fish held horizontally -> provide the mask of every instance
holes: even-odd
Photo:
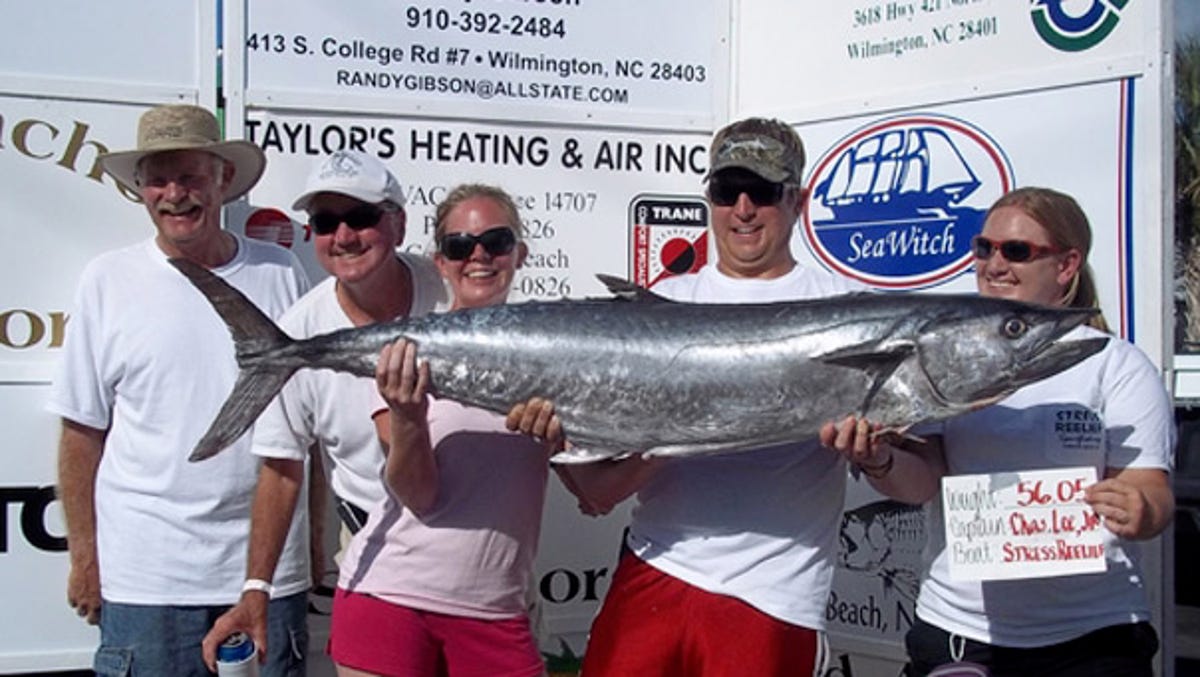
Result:
[[[618,279],[601,276],[616,298],[510,304],[412,318],[293,340],[223,279],[188,261],[171,260],[210,300],[234,336],[240,372],[234,390],[189,458],[196,461],[214,455],[245,432],[292,374],[300,368],[325,368],[372,377],[381,346],[402,337],[419,344],[419,358],[429,362],[433,395],[502,413],[534,396],[551,399],[573,448],[554,457],[556,461],[583,462],[640,452],[650,455],[685,455],[737,450],[814,437],[823,423],[852,413],[894,427],[945,418],[995,402],[1022,386],[1066,369],[1101,350],[1108,339],[1056,340],[1095,314],[1092,310],[1052,308],[971,295],[852,294],[815,300],[764,304],[689,304],[669,301]]]

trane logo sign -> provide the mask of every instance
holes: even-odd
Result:
[[[34,348],[61,348],[68,318],[66,313],[59,311],[41,313],[25,309],[0,310],[0,347],[18,350]]]
[[[78,173],[98,183],[104,183],[103,172],[97,160],[99,155],[109,151],[108,146],[89,137],[91,128],[88,124],[75,120],[68,123],[43,120],[34,118],[14,119],[0,111],[0,151],[10,151],[37,161],[51,162],[68,171]],[[137,202],[138,196],[113,182],[117,190],[127,199]]]

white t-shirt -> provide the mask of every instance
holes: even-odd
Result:
[[[385,455],[371,417],[380,400],[374,379],[330,370],[303,369],[295,373],[260,417],[254,432],[253,453],[261,457],[301,460],[306,458],[310,447],[318,441],[332,462],[330,479],[334,494],[365,510],[371,510],[384,496],[381,474]],[[320,283],[283,314],[279,325],[293,338],[304,338],[354,326],[336,298],[336,278],[330,277]],[[399,254],[400,259],[412,273],[413,299],[410,316],[419,316],[445,308],[447,294],[441,278],[431,260],[423,256]]]
[[[251,501],[259,463],[250,453],[250,435],[246,435],[214,457],[194,464],[185,460],[233,388],[237,370],[230,332],[204,296],[170,264],[152,239],[96,258],[82,272],[62,356],[47,408],[50,412],[92,428],[109,430],[98,469],[95,488],[96,525],[102,597],[110,602],[159,605],[215,605],[236,603],[244,577]],[[212,271],[243,292],[269,316],[276,317],[307,289],[308,281],[295,256],[280,247],[238,237],[238,252],[230,263]],[[277,596],[299,592],[309,587],[307,522],[295,520],[274,578]]]
[[[447,400],[431,400],[428,414],[430,437],[437,460],[440,484],[434,508],[420,518],[402,507],[390,493],[381,508],[371,511],[367,524],[354,536],[340,568],[339,587],[416,609],[481,619],[509,618],[523,615],[539,537],[548,470],[545,448],[530,437],[506,431],[503,416]],[[387,408],[380,398],[377,405]]]
[[[706,591],[737,597],[772,617],[797,625],[819,630],[825,627],[824,612],[832,578],[837,534],[844,501],[846,466],[837,453],[820,447],[816,439],[758,450],[667,460],[638,493],[627,542],[632,551],[653,567]],[[863,290],[848,280],[797,266],[791,272],[775,279],[738,279],[727,277],[710,264],[694,275],[669,278],[656,285],[652,291],[677,300],[693,302],[758,303],[823,297]]]
[[[1063,373],[1027,386],[995,405],[944,422],[945,453],[950,475],[1093,465],[1102,479],[1106,468],[1170,468],[1174,434],[1173,413],[1159,373],[1139,348],[1112,336],[1105,349]],[[1036,647],[1063,642],[1106,626],[1147,620],[1150,613],[1140,566],[1141,543],[1119,539],[1104,529],[1108,570],[1101,573],[1021,580],[978,582],[950,580],[945,544],[940,494],[930,506],[926,566],[916,613],[927,622],[970,639],[1001,646]],[[1093,329],[1081,326],[1067,335],[1068,340],[1105,335]]]

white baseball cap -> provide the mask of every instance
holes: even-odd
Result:
[[[405,204],[403,192],[397,180],[382,162],[374,156],[351,150],[339,150],[330,155],[313,168],[306,181],[305,192],[296,199],[292,206],[296,210],[307,210],[310,201],[316,194],[324,192],[343,194],[369,204],[389,202],[401,207]]]

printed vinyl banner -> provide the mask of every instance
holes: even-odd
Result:
[[[0,674],[27,674],[36,670],[89,666],[100,636],[96,628],[85,623],[66,602],[66,586],[69,562],[61,507],[54,494],[58,420],[41,410],[50,390],[47,385],[23,384],[0,384],[0,410],[4,411],[4,444],[0,454],[5,470],[0,479],[0,579],[0,599],[4,600],[6,620],[0,646]]]
[[[490,124],[387,117],[302,116],[270,111],[253,111],[247,121],[246,137],[265,148],[269,163],[263,179],[250,195],[250,213],[244,216],[246,232],[287,244],[301,257],[314,280],[325,275],[315,262],[304,214],[289,210],[294,198],[301,193],[308,170],[332,150],[351,146],[380,157],[399,179],[407,199],[408,227],[404,247],[412,251],[431,251],[435,206],[454,185],[466,182],[493,183],[512,193],[521,211],[531,252],[514,285],[513,301],[587,296],[607,293],[594,276],[597,272],[631,278],[635,225],[631,220],[631,207],[645,203],[645,193],[666,196],[675,204],[703,205],[701,178],[707,167],[708,133],[656,133],[544,127],[540,125]],[[670,238],[643,244],[640,255],[675,265]],[[696,238],[694,215],[686,236]],[[699,215],[707,223],[707,210]]]
[[[782,7],[772,3],[743,3],[743,30],[757,38],[740,43],[738,63],[752,66],[770,61],[779,72],[803,73],[804,85],[800,93],[744,71],[734,96],[741,111],[808,111],[828,115],[851,110],[986,96],[1042,86],[1059,86],[1084,81],[1140,73],[1146,65],[1137,56],[1158,46],[1148,43],[1148,18],[1157,15],[1152,2],[1121,0],[855,0],[844,2],[792,3]],[[803,50],[781,51],[778,44],[804,45]]]
[[[352,13],[339,4],[264,0],[248,3],[245,45],[247,104],[271,108],[285,92],[338,98],[343,105],[347,99],[377,99],[373,106],[413,113],[433,110],[456,117],[620,123],[636,118],[657,127],[689,120],[685,127],[710,128],[719,84],[725,80],[729,23],[727,2],[712,0],[689,3],[686,13],[670,0],[558,0],[546,2],[487,3],[446,0],[407,4],[376,0],[356,2]]]
[[[1125,290],[1129,282],[1124,262],[1128,247],[1129,218],[1138,214],[1136,202],[1127,214],[1126,209],[1137,194],[1124,164],[1133,141],[1127,137],[1126,126],[1133,81],[1108,82],[799,126],[811,158],[807,182],[811,203],[797,230],[797,250],[809,262],[884,290],[927,289],[942,292],[975,292],[969,240],[980,231],[987,207],[1005,191],[1018,186],[1046,186],[1074,195],[1090,219],[1094,237],[1090,259],[1106,314],[1112,326],[1123,326]]]
[[[95,159],[102,150],[133,147],[136,119],[144,107],[0,96],[0,176],[4,176],[4,222],[21,238],[0,252],[0,266],[5,271],[6,291],[0,306],[0,382],[48,382],[52,362],[61,342],[79,273],[87,262],[101,252],[153,236],[153,227],[143,207],[119,189],[112,178],[102,174]]]
[[[884,659],[900,662],[904,660],[903,642],[905,634],[912,625],[921,572],[921,553],[926,541],[926,512],[923,507],[904,504],[884,497],[873,490],[865,479],[848,480],[845,509],[839,531],[839,549],[832,590],[827,603],[825,617],[831,644],[835,652],[851,650]],[[846,658],[847,665],[858,661]],[[834,659],[835,666],[843,661]]]
[[[22,620],[7,623],[0,644],[0,674],[20,674],[36,670],[89,666],[99,637],[95,627],[87,625],[65,602],[68,565],[65,527],[54,489],[59,420],[43,410],[82,267],[99,253],[151,237],[154,231],[145,210],[97,168],[96,157],[101,151],[133,147],[136,120],[146,106],[139,105],[0,96],[0,175],[4,179],[3,219],[12,238],[0,257],[0,270],[4,271],[5,292],[0,307],[0,411],[4,411],[0,465],[0,597],[9,607],[9,618]]]
[[[52,3],[7,3],[4,9],[4,21],[0,23],[0,79],[19,77],[25,85],[71,81],[67,94],[88,82],[107,85],[107,96],[113,96],[130,87],[151,86],[166,90],[195,89],[201,69],[199,58],[212,52],[211,44],[197,27],[206,19],[211,21],[216,8],[200,7],[202,0],[158,0],[154,2],[95,2],[91,0],[56,0]],[[150,26],[169,26],[174,30],[150,30]],[[111,27],[129,27],[135,34]]]

